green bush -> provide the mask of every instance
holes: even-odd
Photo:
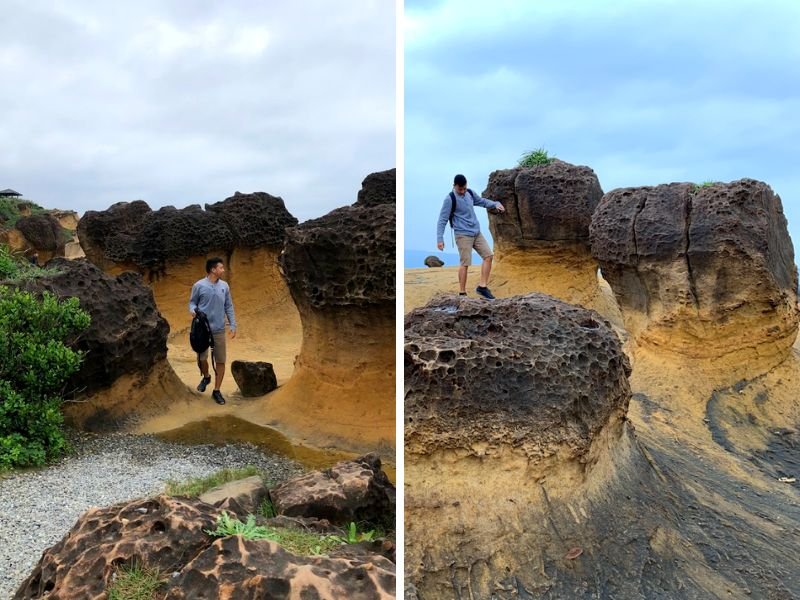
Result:
[[[539,165],[548,165],[555,157],[548,156],[548,152],[543,148],[538,148],[538,149],[524,153],[520,158],[518,162],[518,166],[523,167],[531,167]]]
[[[0,199],[0,222],[4,227],[13,228],[21,217],[19,207],[20,204],[28,204],[31,214],[39,214],[47,211],[42,207],[35,203],[21,198],[12,198],[4,197]]]
[[[0,469],[19,467],[39,466],[61,454],[66,445],[62,430],[63,420],[60,409],[62,388],[70,376],[78,370],[82,357],[80,353],[68,348],[66,342],[88,327],[90,322],[90,316],[80,308],[76,297],[61,301],[47,292],[40,300],[30,293],[0,286]]]

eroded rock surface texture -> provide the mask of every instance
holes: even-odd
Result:
[[[737,354],[739,362],[752,359],[773,364],[787,354],[797,332],[797,277],[793,249],[779,197],[764,183],[749,179],[701,186],[683,182],[649,187],[616,189],[606,194],[596,210],[591,228],[592,251],[619,302],[628,328],[638,341],[692,357],[711,358]]]
[[[202,530],[215,528],[217,509],[205,503],[159,496],[153,499],[137,500],[104,508],[94,508],[84,513],[66,536],[58,543],[44,552],[40,562],[14,596],[15,600],[46,598],[99,598],[106,590],[117,567],[131,564],[135,559],[168,574],[178,570],[193,556],[209,546],[211,541]]]
[[[375,553],[337,552],[335,556],[308,557],[291,554],[270,540],[245,540],[238,536],[216,539],[205,532],[215,529],[219,509],[197,499],[160,497],[118,504],[107,508],[89,510],[59,543],[45,551],[38,565],[14,596],[15,600],[47,598],[101,598],[105,596],[119,567],[135,563],[157,569],[162,574],[174,574],[162,586],[159,597],[174,599],[216,598],[234,600],[245,597],[286,598],[340,598],[387,599],[395,597],[395,567],[391,561]]]
[[[618,419],[627,409],[630,393],[627,377],[631,368],[616,336],[598,314],[539,293],[491,302],[442,295],[421,309],[413,310],[405,318],[405,420],[406,452],[426,454],[445,449],[477,454],[509,445],[532,459],[561,453],[575,458],[587,454],[593,438],[615,414]]]
[[[277,514],[292,517],[319,517],[339,525],[364,521],[382,525],[387,518],[393,519],[395,512],[395,489],[381,468],[381,460],[375,455],[367,455],[351,461],[342,462],[326,470],[309,473],[290,480],[269,491]],[[392,526],[390,522],[384,525]]]
[[[280,267],[300,316],[304,337],[292,378],[272,395],[269,411],[313,444],[320,446],[334,445],[360,453],[394,447],[394,399],[391,379],[394,373],[396,222],[393,185],[394,169],[371,175],[365,179],[359,201],[287,230],[287,240],[280,258]],[[298,411],[298,398],[310,399]]]
[[[366,178],[357,202],[353,205],[337,209],[320,218],[307,221],[296,227],[288,230],[288,238],[281,259],[282,269],[297,305],[318,309],[342,306],[354,307],[382,305],[393,310],[395,294],[395,237],[394,170],[370,175]]]
[[[164,600],[188,600],[198,598],[218,598],[222,600],[236,600],[240,598],[355,598],[367,600],[391,599],[395,597],[395,584],[394,565],[383,557],[373,556],[368,559],[351,558],[303,557],[288,553],[276,543],[264,540],[250,541],[237,537],[228,537],[217,541],[191,561],[171,583]]]
[[[239,388],[243,396],[248,397],[260,396],[270,392],[277,388],[277,379],[272,364],[267,362],[257,361],[233,361],[231,365],[231,373]]]
[[[603,194],[599,181],[593,170],[589,167],[575,165],[556,159],[551,164],[494,171],[490,174],[488,184],[481,196],[503,203],[506,213],[491,213],[489,220],[493,239],[498,250],[508,250],[518,248],[536,247],[543,242],[578,242],[587,243],[592,215]]]
[[[286,228],[298,222],[286,209],[282,199],[265,193],[244,194],[238,193],[221,202],[207,205],[204,211],[198,204],[184,208],[164,207],[154,212],[144,201],[122,202],[112,205],[107,211],[87,211],[78,224],[78,235],[87,257],[93,262],[105,268],[114,262],[152,269],[162,267],[168,261],[176,261],[212,252],[232,252],[235,247],[255,248],[268,246],[281,247]]]
[[[77,297],[82,308],[91,315],[91,326],[80,335],[73,347],[86,353],[80,369],[69,382],[69,389],[89,393],[109,387],[121,376],[127,374],[145,375],[158,363],[166,359],[169,327],[156,308],[152,292],[137,273],[127,272],[115,277],[107,275],[89,261],[58,258],[50,261],[48,267],[58,270],[57,274],[28,281],[21,286],[30,291],[38,292],[49,291],[62,298]]]

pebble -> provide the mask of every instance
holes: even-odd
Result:
[[[43,551],[58,542],[71,528],[81,514],[91,507],[100,507],[162,493],[168,480],[182,481],[194,477],[202,477],[224,468],[234,468],[253,465],[265,472],[270,486],[278,484],[302,472],[303,468],[297,463],[283,456],[266,454],[255,446],[244,444],[218,446],[208,445],[182,445],[165,442],[149,435],[118,434],[95,435],[82,432],[68,432],[73,451],[57,463],[42,469],[18,471],[0,476],[0,598],[11,598],[41,557]]]

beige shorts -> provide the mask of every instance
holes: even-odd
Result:
[[[476,237],[460,235],[455,235],[455,241],[459,252],[460,262],[460,266],[470,266],[472,250],[474,248],[481,258],[485,259],[493,256],[493,253],[487,241],[479,231]]]
[[[214,357],[215,363],[226,363],[226,340],[225,331],[224,331],[213,334],[214,342]],[[208,356],[211,350],[209,349],[199,355],[199,359],[202,361],[208,360]]]

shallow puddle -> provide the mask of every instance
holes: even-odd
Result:
[[[208,444],[221,445],[229,443],[244,442],[250,443],[266,451],[293,459],[308,469],[315,470],[327,468],[339,462],[357,457],[357,454],[333,450],[322,450],[294,444],[283,434],[272,428],[257,425],[233,416],[212,417],[187,424],[178,428],[156,434],[160,438],[168,441],[185,444]],[[382,468],[392,482],[395,483],[395,467],[384,462]]]

